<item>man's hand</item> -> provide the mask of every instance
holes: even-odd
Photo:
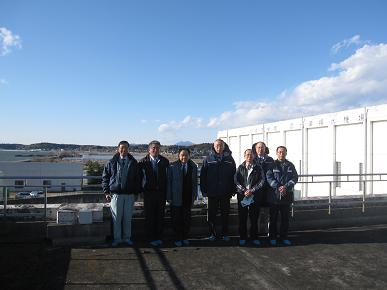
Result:
[[[244,194],[247,198],[248,197],[252,195],[252,191],[250,190],[246,190]]]
[[[111,194],[105,194],[105,199],[106,197],[107,202],[111,202]]]
[[[279,189],[279,191],[282,197],[286,195],[286,190],[285,186],[280,186]]]

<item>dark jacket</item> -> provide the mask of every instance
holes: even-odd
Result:
[[[274,159],[268,155],[268,149],[266,146],[267,152],[266,150],[264,157],[263,155],[263,160],[257,156],[256,150],[255,148],[258,142],[252,145],[252,150],[254,158],[254,162],[260,164],[265,174],[265,182],[263,186],[261,198],[261,205],[264,206],[268,206],[268,203],[269,197],[273,192],[273,190],[267,182],[266,179],[266,175],[267,171],[273,167],[274,163]]]
[[[151,160],[149,153],[143,158],[139,161],[140,169],[140,177],[142,188],[142,192],[146,193],[149,192],[159,192],[163,193],[165,198],[167,187],[167,183],[168,177],[167,173],[169,165],[169,160],[159,154],[158,158],[159,158],[157,166],[157,175],[154,174]]]
[[[222,156],[217,155],[213,146],[212,150],[207,157],[203,160],[203,164],[201,169],[200,180],[200,186],[203,196],[214,197],[219,197],[228,196],[230,197],[235,194],[236,190],[234,182],[234,175],[236,171],[236,165],[231,152],[227,144],[225,142],[225,148]]]
[[[104,168],[102,176],[102,187],[105,194],[115,193],[116,194],[138,194],[140,190],[139,169],[138,163],[132,155],[130,154],[127,155],[128,159],[128,167],[126,188],[122,188],[120,183],[118,173],[119,175],[120,166],[119,162],[120,154],[116,153],[110,161],[108,161]]]
[[[181,168],[183,164],[179,161],[174,161],[176,162],[171,163],[169,167],[168,175],[169,175],[168,181],[167,192],[167,200],[169,200],[173,206],[182,206],[183,202],[183,177]],[[187,172],[191,172],[191,176],[192,186],[191,184],[192,192],[192,204],[197,196],[198,188],[197,171],[197,167],[196,163],[189,159],[188,166],[192,169]]]
[[[262,189],[265,182],[265,174],[263,170],[259,164],[255,163],[252,164],[252,171],[248,177],[248,171],[246,167],[246,161],[244,161],[238,168],[235,175],[234,179],[236,186],[238,196],[238,200],[242,200],[244,197],[244,193],[247,189],[248,185],[254,196],[255,202],[261,202]]]
[[[281,162],[277,159],[274,163],[273,168],[267,171],[266,175],[267,181],[274,190],[269,197],[269,203],[274,204],[291,204],[294,200],[294,192],[293,194],[295,184],[298,182],[298,174],[294,166],[290,161],[286,160]],[[286,195],[281,197],[280,193],[278,189],[281,186],[285,186],[286,190]]]

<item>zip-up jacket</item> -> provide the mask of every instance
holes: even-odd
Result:
[[[142,192],[146,193],[147,192],[162,192],[165,196],[167,187],[168,174],[167,173],[169,165],[169,160],[159,154],[158,158],[157,169],[157,174],[154,173],[149,153],[143,158],[139,161],[140,169],[140,177],[142,188]]]
[[[263,170],[259,164],[255,163],[252,164],[252,170],[249,176],[248,171],[246,167],[246,160],[238,168],[234,177],[234,182],[235,182],[238,195],[238,200],[244,199],[244,192],[249,188],[254,196],[255,202],[261,202],[261,197],[262,191],[265,181],[265,174]]]
[[[298,174],[293,163],[285,159],[282,163],[278,160],[275,161],[272,169],[268,170],[266,174],[267,181],[274,190],[269,196],[269,203],[276,204],[291,204],[294,200],[294,192],[293,194],[295,184],[298,182]],[[281,186],[285,186],[286,190],[286,194],[282,197],[278,189]]]
[[[171,163],[168,172],[169,177],[168,179],[167,196],[167,200],[169,200],[173,206],[182,206],[183,202],[183,176],[181,166],[182,168],[182,164],[179,160]],[[197,172],[197,167],[196,163],[191,160],[189,160],[187,164],[191,169],[191,170],[187,172],[191,172],[191,177],[192,185],[191,183],[192,191],[191,189],[192,195],[191,199],[193,203],[197,196],[198,187]]]
[[[235,194],[236,190],[234,182],[234,175],[236,171],[236,165],[231,153],[227,144],[225,144],[225,148],[221,156],[216,153],[214,148],[212,146],[212,150],[207,157],[203,160],[203,164],[201,169],[200,180],[200,186],[203,196],[214,197],[219,197],[228,196],[230,197]]]
[[[126,187],[121,189],[121,185],[119,176],[121,168],[119,163],[120,153],[116,153],[110,161],[108,161],[104,168],[102,176],[102,187],[105,194],[115,193],[116,194],[138,194],[140,190],[139,169],[138,163],[132,155],[130,154],[127,155],[128,159],[128,166]]]

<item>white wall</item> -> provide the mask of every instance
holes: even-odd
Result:
[[[387,144],[385,136],[387,132],[387,104],[381,105],[301,118],[220,131],[218,136],[226,139],[232,149],[235,160],[238,166],[243,160],[243,153],[244,149],[259,141],[264,141],[270,149],[270,155],[276,159],[275,150],[278,145],[285,145],[288,149],[288,159],[293,162],[299,174],[336,174],[337,162],[341,162],[341,174],[359,174],[359,164],[362,164],[363,172],[368,174],[377,173],[387,173]],[[347,178],[341,177],[341,185],[334,183],[332,178],[332,196],[358,195],[363,193],[363,186],[360,181],[352,182],[343,182]],[[304,197],[329,196],[329,183],[324,183],[296,185],[296,189],[301,191],[300,196]],[[367,182],[365,193],[370,194],[387,194],[387,181],[377,182]],[[328,177],[320,177],[313,180],[328,180]],[[372,177],[361,177],[370,181]],[[387,179],[387,174],[381,178]],[[360,178],[356,176],[356,181]]]

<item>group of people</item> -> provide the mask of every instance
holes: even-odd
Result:
[[[208,240],[213,241],[220,237],[225,241],[229,241],[229,223],[230,201],[233,195],[237,194],[238,205],[240,245],[245,245],[248,239],[247,228],[247,219],[250,218],[250,227],[249,236],[252,243],[258,247],[261,243],[258,237],[258,220],[261,207],[266,206],[270,207],[269,230],[269,239],[272,246],[276,246],[278,238],[285,245],[291,245],[288,235],[290,205],[293,201],[293,191],[298,179],[298,174],[293,164],[286,159],[287,151],[286,147],[280,145],[276,150],[277,160],[273,160],[268,154],[268,149],[264,142],[254,143],[252,149],[247,149],[244,153],[245,161],[237,168],[228,145],[222,139],[217,139],[213,144],[211,152],[204,158],[200,173],[200,189],[203,196],[207,198],[209,235]],[[162,237],[166,202],[170,204],[172,225],[175,235],[174,244],[178,247],[189,244],[188,236],[190,228],[192,206],[198,194],[198,167],[190,158],[190,151],[187,147],[178,150],[178,160],[170,163],[167,158],[160,154],[160,141],[151,141],[148,146],[148,154],[138,162],[129,152],[129,143],[125,141],[120,141],[117,152],[109,162],[105,165],[102,176],[102,186],[106,199],[110,204],[113,223],[113,237],[112,246],[115,247],[122,243],[129,245],[134,245],[131,237],[131,224],[135,200],[139,192],[143,194],[146,229],[150,244],[155,247],[161,246],[163,242]],[[221,215],[221,232],[219,236],[216,230],[216,218],[219,208]],[[277,219],[281,215],[279,232],[277,232]]]

